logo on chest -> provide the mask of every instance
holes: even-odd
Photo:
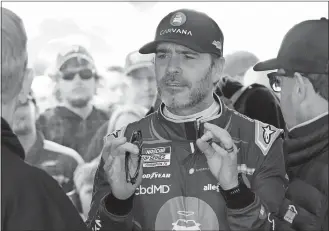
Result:
[[[151,173],[147,173],[143,174],[142,178],[145,179],[168,179],[172,176],[171,175],[170,173],[165,173],[153,172]]]
[[[213,191],[220,192],[219,185],[208,184],[203,187],[203,191]]]
[[[170,145],[165,147],[147,148],[143,148],[142,151],[143,167],[153,167],[168,166],[170,165],[171,157],[171,149]]]

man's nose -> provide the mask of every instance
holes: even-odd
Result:
[[[178,75],[176,74],[181,74],[180,61],[178,56],[174,55],[172,56],[171,56],[168,62],[167,68],[166,72],[169,74],[173,74]]]
[[[73,80],[74,82],[78,82],[82,80],[81,79],[79,73],[75,73]]]

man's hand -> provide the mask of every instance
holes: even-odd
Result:
[[[238,186],[238,179],[237,156],[238,151],[229,133],[225,130],[213,124],[205,123],[204,125],[205,129],[205,133],[196,143],[199,149],[205,154],[210,170],[215,177],[219,182],[220,186],[225,190],[228,190]]]
[[[125,153],[130,152],[132,156],[132,161],[130,169],[130,174],[133,175],[137,168],[137,164],[138,156],[139,151],[137,146],[131,143],[129,143],[125,137],[115,138],[112,136],[107,139],[107,140],[103,148],[102,153],[102,157],[105,163],[104,165],[104,169],[108,181],[111,186],[112,194],[118,199],[123,200],[127,199],[132,195],[133,195],[136,189],[140,184],[142,180],[142,173],[143,175],[142,166],[142,159],[140,165],[138,178],[135,184],[127,183],[126,179],[125,164]]]

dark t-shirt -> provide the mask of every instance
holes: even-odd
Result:
[[[49,109],[42,114],[38,120],[37,124],[44,135],[46,139],[73,149],[77,151],[82,157],[84,160],[87,150],[88,146],[92,138],[101,125],[108,121],[108,115],[104,112],[94,107],[90,115],[85,119],[83,119],[78,115],[66,108],[67,107],[59,106],[55,108]]]

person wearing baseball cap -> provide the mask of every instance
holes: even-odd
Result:
[[[157,90],[156,85],[154,67],[154,54],[141,54],[137,51],[133,51],[127,55],[126,60],[124,73],[131,81],[131,87],[128,93],[128,99],[129,103],[137,104],[142,106],[148,109],[149,111],[152,107],[152,113],[154,110],[153,108],[157,94]]]
[[[290,184],[284,201],[281,207],[279,217],[285,231],[288,227],[297,230],[328,230],[328,131],[328,69],[329,65],[328,48],[328,32],[329,24],[327,19],[323,18],[317,20],[308,20],[297,24],[288,31],[283,40],[276,58],[256,64],[253,69],[257,71],[276,70],[268,74],[269,81],[274,91],[281,92],[281,107],[289,132],[284,142],[284,148],[287,170],[290,180]]]
[[[270,230],[272,225],[267,218],[270,213],[277,210],[284,195],[285,174],[283,162],[283,156],[280,136],[282,131],[270,125],[253,120],[227,108],[213,91],[214,85],[223,68],[223,33],[215,21],[206,14],[193,10],[181,9],[170,13],[162,19],[156,31],[155,40],[142,47],[139,51],[143,54],[155,54],[154,64],[158,91],[162,102],[157,111],[104,137],[104,145],[95,179],[93,199],[87,222],[89,227],[99,230]],[[139,134],[136,141],[140,141],[142,147],[138,147],[134,141],[134,134]]]
[[[57,107],[46,110],[39,118],[38,122],[46,139],[50,140],[73,149],[79,153],[84,158],[89,142],[99,127],[108,120],[108,115],[104,112],[93,105],[92,100],[96,92],[99,77],[97,73],[95,62],[90,53],[83,47],[79,45],[70,45],[58,54],[56,61],[54,74],[52,76],[56,83],[55,87],[58,91],[61,102]]]

